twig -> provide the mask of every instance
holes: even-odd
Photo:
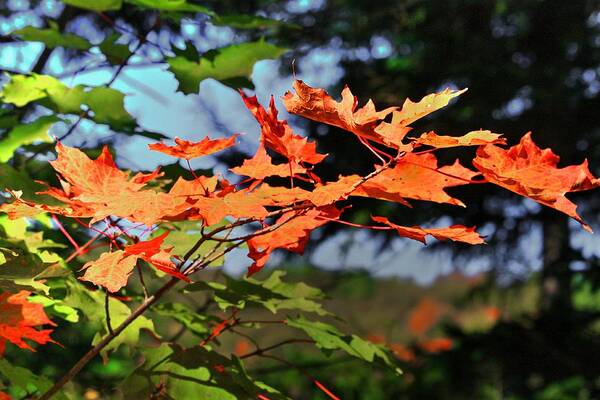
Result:
[[[108,331],[110,335],[114,335],[114,332],[111,323],[110,313],[109,300],[109,295],[108,291],[106,291],[105,296],[105,305],[106,323]]]
[[[146,284],[145,283],[142,270],[140,265],[139,262],[136,262],[136,268],[138,272],[140,283],[141,284],[145,301],[149,296],[149,295]]]
[[[283,341],[282,341],[270,346],[263,348],[258,347],[255,351],[246,354],[238,357],[241,359],[249,358],[249,357],[262,355],[263,353],[277,348],[288,344],[299,343],[315,343],[315,340],[305,339],[288,339]]]

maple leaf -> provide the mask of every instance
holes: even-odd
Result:
[[[24,339],[30,340],[40,344],[44,344],[50,342],[57,343],[50,336],[52,329],[39,330],[35,328],[44,325],[55,325],[46,315],[42,304],[29,302],[28,297],[31,292],[21,291],[15,294],[6,292],[0,293],[0,356],[3,354],[7,340],[21,348],[27,349],[31,351],[35,351]]]
[[[169,232],[168,231],[152,239],[125,246],[123,250],[103,253],[98,259],[86,263],[82,268],[86,272],[80,279],[91,282],[97,285],[104,287],[111,292],[116,292],[126,285],[131,274],[139,259],[144,260],[156,268],[168,274],[189,282],[189,279],[178,270],[175,264],[171,259],[170,248],[162,249],[161,246]]]
[[[329,222],[330,219],[335,219],[339,218],[341,211],[333,207],[325,207],[318,209],[312,209],[301,215],[294,212],[283,213],[273,225],[282,224],[276,229],[268,233],[250,238],[247,242],[249,249],[248,257],[255,261],[248,269],[248,276],[258,272],[265,264],[268,260],[271,253],[277,249],[284,249],[296,253],[302,253],[308,241],[309,237],[311,231]]]
[[[371,99],[362,108],[356,109],[358,101],[347,86],[343,89],[341,102],[337,102],[323,89],[311,87],[300,80],[294,80],[293,87],[296,93],[286,92],[283,97],[283,102],[288,112],[320,122],[339,127],[365,139],[383,143],[382,138],[375,131],[376,125],[398,107],[390,107],[377,112]]]
[[[198,208],[198,213],[207,225],[213,225],[223,220],[227,215],[236,218],[253,218],[262,219],[268,214],[266,209],[262,205],[252,201],[248,196],[248,190],[242,190],[229,193],[222,197],[199,197],[193,206]]]
[[[7,212],[10,218],[21,216],[31,216],[44,211],[71,217],[91,218],[91,224],[112,215],[143,223],[149,226],[167,217],[181,214],[189,205],[186,198],[144,188],[148,182],[161,175],[158,171],[147,174],[137,174],[132,177],[117,168],[107,147],[103,148],[101,155],[93,161],[80,150],[57,143],[56,150],[59,157],[50,163],[60,176],[61,189],[51,187],[40,193],[48,195],[64,203],[64,206],[51,206],[21,199],[17,192],[12,193],[16,202],[1,207],[2,211]]]
[[[457,90],[447,88],[440,92],[427,95],[417,102],[414,102],[409,99],[406,99],[401,109],[396,117],[398,124],[404,126],[410,125],[411,123],[428,115],[433,112],[445,107],[451,100],[467,91],[467,89]]]
[[[322,161],[327,155],[316,152],[316,142],[309,142],[307,138],[295,134],[289,126],[286,121],[278,119],[278,113],[275,107],[274,98],[271,97],[268,113],[259,103],[256,96],[249,97],[245,95],[243,91],[239,91],[246,106],[251,112],[259,123],[261,127],[261,144],[284,156],[289,160],[298,163],[304,162],[312,164],[316,164]]]
[[[292,84],[296,94],[287,91],[283,98],[284,105],[289,112],[317,121],[342,128],[364,139],[369,140],[395,148],[399,151],[411,151],[411,146],[403,143],[403,139],[410,130],[409,124],[447,105],[451,99],[461,94],[467,89],[460,91],[448,89],[441,92],[428,95],[418,102],[413,102],[408,98],[401,109],[397,107],[390,107],[377,112],[371,99],[362,107],[357,109],[358,101],[347,86],[342,90],[342,98],[340,102],[335,101],[325,90],[308,86],[299,79]],[[392,123],[385,122],[384,119],[392,113]]]
[[[244,160],[242,165],[237,167],[231,168],[230,171],[238,175],[248,176],[249,177],[258,180],[263,180],[268,177],[272,176],[287,177],[296,175],[306,173],[306,169],[296,162],[291,162],[287,164],[281,164],[275,165],[272,163],[272,159],[267,153],[263,145],[261,144],[252,158]]]
[[[111,292],[116,292],[126,285],[129,278],[137,262],[137,257],[129,257],[121,250],[111,252],[105,252],[96,260],[87,262],[82,268],[86,273],[79,279],[91,282],[97,285],[104,287]]]
[[[474,146],[490,144],[505,144],[506,140],[500,137],[503,135],[494,133],[488,130],[479,130],[477,131],[473,131],[459,137],[439,135],[432,131],[424,134],[417,138],[413,143],[420,145],[425,145],[437,148],[445,148],[463,146]]]
[[[600,186],[600,180],[594,177],[589,170],[587,159],[581,165],[573,165],[562,168],[556,168],[560,158],[549,149],[541,149],[533,142],[530,132],[521,138],[520,143],[507,149],[492,145],[483,146],[478,149],[476,158],[472,162],[488,181],[562,212],[579,222],[586,230],[591,232],[591,228],[583,221],[576,211],[577,206],[564,196],[572,192],[594,189]]]
[[[125,254],[132,256],[136,256],[142,259],[161,271],[185,281],[189,282],[190,280],[178,270],[176,265],[171,259],[173,256],[169,253],[173,248],[161,248],[165,238],[169,235],[170,231],[165,231],[164,233],[156,237],[146,241],[141,241],[130,246],[126,246],[123,250]]]
[[[208,136],[198,142],[192,142],[175,137],[176,146],[168,146],[163,143],[157,143],[149,144],[148,147],[151,150],[163,153],[171,156],[188,160],[199,157],[209,155],[230,147],[234,145],[238,134],[235,134],[227,138],[211,140]]]
[[[418,226],[409,227],[397,225],[389,221],[386,217],[374,216],[371,218],[376,222],[377,222],[387,225],[396,230],[400,236],[414,239],[426,244],[426,236],[430,235],[439,240],[449,240],[471,244],[481,244],[485,243],[482,237],[475,231],[475,227],[467,227],[460,225],[453,225],[449,227],[441,228],[422,228]]]
[[[169,191],[169,195],[176,196],[181,196],[193,198],[197,196],[205,196],[215,191],[219,179],[215,176],[207,177],[201,175],[194,179],[189,181],[181,177],[180,176]]]
[[[370,179],[353,191],[352,195],[357,196],[369,197],[398,202],[402,204],[409,205],[406,199],[412,199],[465,206],[461,201],[448,195],[444,190],[445,188],[469,184],[478,173],[464,167],[456,160],[454,164],[448,166],[438,167],[435,155],[431,153],[419,154],[408,153],[392,168],[386,170]]]

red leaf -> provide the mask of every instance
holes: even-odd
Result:
[[[271,99],[268,113],[258,102],[256,96],[249,97],[240,91],[245,104],[255,117],[261,126],[261,143],[267,147],[284,156],[289,160],[298,163],[304,162],[312,164],[316,164],[322,161],[326,156],[317,152],[315,142],[310,142],[304,137],[295,134],[289,126],[286,121],[277,119],[278,112],[275,107],[273,96]]]
[[[341,213],[341,211],[332,207],[309,210],[304,214],[296,216],[295,212],[289,212],[282,215],[275,223],[276,224],[287,221],[277,229],[271,232],[258,236],[253,237],[247,241],[249,249],[248,256],[255,261],[247,272],[249,276],[259,271],[264,266],[272,252],[277,249],[285,249],[292,252],[298,253],[302,253],[308,241],[309,237],[311,231],[329,222],[329,219],[337,219]]]
[[[227,138],[212,140],[207,136],[199,142],[192,142],[179,138],[175,138],[176,146],[168,146],[163,143],[155,143],[147,145],[149,149],[166,154],[171,156],[188,160],[199,157],[212,154],[235,145],[235,141],[239,134],[235,134]]]
[[[45,314],[43,305],[36,303],[29,302],[27,299],[30,293],[26,291],[20,291],[19,293],[13,294],[6,292],[0,293],[0,356],[3,354],[6,342],[8,341],[20,347],[32,351],[36,351],[24,340],[27,339],[42,344],[50,342],[57,343],[50,338],[51,329],[39,330],[35,328],[45,324],[55,325]]]
[[[425,236],[430,235],[439,240],[449,240],[472,244],[481,244],[485,243],[482,237],[475,231],[475,227],[467,227],[459,225],[455,225],[444,228],[422,228],[418,226],[409,227],[397,225],[391,222],[385,217],[374,216],[372,219],[377,222],[385,224],[396,230],[400,236],[406,237],[426,243]]]
[[[565,194],[573,192],[593,189],[600,186],[600,180],[594,177],[589,170],[587,160],[579,165],[573,165],[562,168],[556,168],[560,158],[549,149],[541,149],[531,140],[531,133],[527,133],[521,140],[519,144],[506,149],[493,145],[487,145],[479,148],[473,163],[488,181],[562,212],[570,216],[583,225],[586,230],[591,231],[591,229],[576,212],[576,205],[566,198]]]

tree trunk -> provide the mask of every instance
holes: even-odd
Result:
[[[570,312],[572,308],[572,291],[571,287],[572,273],[570,269],[570,252],[568,217],[549,209],[542,210],[543,224],[543,263],[540,276],[541,280],[541,310],[545,313],[555,313]]]

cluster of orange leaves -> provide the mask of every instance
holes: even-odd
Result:
[[[426,96],[417,103],[407,99],[403,105],[378,111],[371,100],[359,109],[357,99],[346,86],[338,102],[322,89],[313,88],[298,79],[293,85],[295,91],[284,94],[283,103],[290,113],[343,129],[354,135],[378,161],[368,175],[341,176],[334,182],[324,182],[314,173],[314,167],[328,156],[318,152],[317,143],[295,133],[285,120],[279,120],[273,97],[267,110],[256,99],[241,92],[244,103],[261,126],[260,143],[255,154],[230,172],[239,177],[228,180],[220,176],[195,176],[190,180],[180,177],[167,191],[159,169],[149,174],[138,173],[132,176],[118,168],[106,146],[98,158],[93,160],[80,150],[56,143],[57,159],[50,163],[59,176],[60,187],[48,187],[43,193],[61,201],[62,205],[51,205],[22,198],[18,188],[10,190],[16,200],[0,207],[11,218],[28,217],[43,212],[87,220],[90,225],[112,216],[151,226],[167,221],[199,220],[207,227],[228,218],[239,224],[257,227],[254,235],[247,235],[248,255],[253,262],[249,269],[249,275],[263,268],[273,250],[282,249],[299,253],[303,251],[312,230],[333,221],[342,222],[340,202],[355,196],[375,198],[410,206],[409,199],[465,206],[461,201],[448,194],[445,189],[450,187],[489,182],[567,214],[590,230],[577,213],[575,204],[565,197],[567,193],[600,187],[600,181],[591,174],[586,162],[558,169],[559,158],[549,149],[541,150],[527,133],[517,145],[507,149],[502,135],[483,130],[472,131],[462,136],[437,135],[434,131],[410,136],[412,123],[445,106],[464,91],[446,90]],[[124,287],[139,258],[174,276],[187,279],[173,261],[172,249],[162,247],[163,236],[111,250],[85,265],[84,279],[114,292]],[[399,225],[383,217],[373,216],[374,225],[365,228],[395,230],[401,236],[424,242],[428,234],[439,240],[450,240],[472,244],[484,243],[483,238],[471,227],[456,225],[444,228],[427,228]],[[177,139],[173,147],[158,142],[149,148],[187,161],[235,146],[237,135],[222,139],[204,139],[195,143]],[[461,146],[478,146],[472,168],[461,165],[458,160],[450,165],[439,166],[434,151]],[[287,184],[272,186],[272,177],[286,178]],[[284,160],[275,164],[274,159]],[[347,157],[365,156],[354,154]]]

